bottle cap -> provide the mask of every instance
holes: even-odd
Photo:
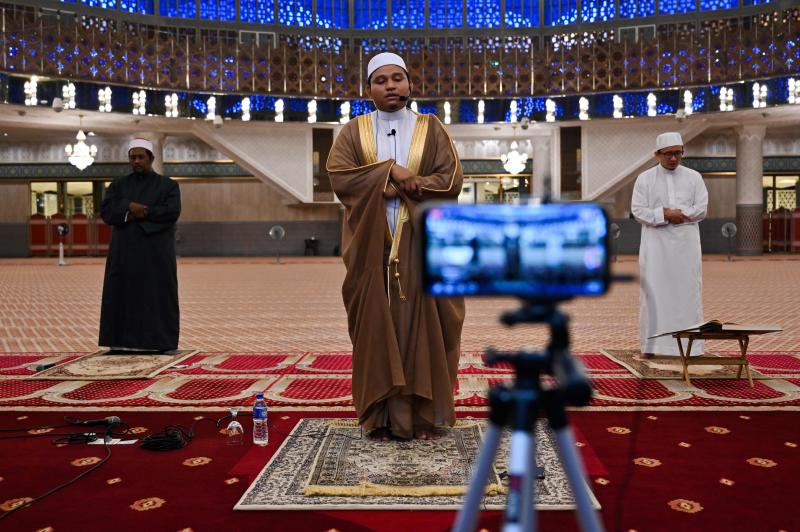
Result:
[[[256,395],[256,399],[263,399],[264,396],[263,393],[257,393]]]

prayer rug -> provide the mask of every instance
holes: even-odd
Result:
[[[181,350],[173,354],[157,354],[153,355],[143,354],[108,354],[110,350],[101,350],[96,352],[67,362],[26,377],[27,380],[83,380],[87,381],[106,380],[132,380],[152,378],[167,369],[196,354],[198,350]]]
[[[441,437],[436,440],[420,440],[381,442],[366,438],[355,420],[305,418],[299,422],[236,505],[235,510],[403,510],[455,510],[460,508],[469,485],[470,477],[482,445],[482,431],[487,427],[484,420],[459,420],[455,427],[440,430]],[[536,481],[536,508],[540,510],[574,510],[574,500],[556,451],[555,435],[541,419],[537,424],[537,462],[545,471],[545,478]],[[506,471],[510,432],[505,431],[502,438],[483,502],[483,509],[501,509],[505,507],[505,489],[500,473]],[[600,507],[592,495],[594,506]]]
[[[641,353],[637,350],[608,350],[601,350],[607,357],[628,369],[634,375],[642,379],[675,380],[683,380],[682,365],[679,356],[658,356],[648,359],[641,358]],[[692,379],[698,378],[707,379],[735,379],[739,366],[725,365],[692,365],[689,369],[689,374]],[[754,356],[748,355],[752,379],[762,379],[781,378],[781,375],[766,375],[754,368]],[[712,353],[704,353],[705,356],[728,358],[733,357]],[[746,380],[745,371],[742,367],[742,378]]]

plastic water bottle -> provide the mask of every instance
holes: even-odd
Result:
[[[253,443],[257,445],[264,446],[268,445],[268,414],[267,405],[264,399],[263,393],[258,393],[256,396],[256,400],[253,406],[253,410],[252,414],[253,420]]]

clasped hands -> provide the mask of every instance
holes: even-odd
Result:
[[[138,219],[142,219],[146,217],[147,211],[147,206],[136,202],[130,202],[128,206],[128,210],[134,218]]]
[[[394,164],[391,169],[390,174],[390,178],[394,186],[388,186],[384,192],[384,197],[388,199],[398,197],[398,189],[403,191],[406,195],[420,199],[422,195],[422,188],[420,178],[412,173],[409,169],[398,164]]]
[[[689,221],[689,219],[684,215],[680,209],[672,209],[664,207],[663,209],[664,219],[673,224],[681,224]]]

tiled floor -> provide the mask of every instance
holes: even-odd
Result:
[[[350,351],[350,344],[340,289],[345,269],[337,258],[289,259],[278,265],[271,259],[180,259],[179,268],[181,307],[181,348],[231,352]],[[100,259],[73,259],[68,267],[56,267],[54,258],[21,260],[0,260],[0,352],[94,351],[96,347],[104,262]],[[800,350],[800,260],[790,257],[727,260],[710,256],[704,263],[704,293],[705,317],[741,323],[775,323],[784,326],[784,332],[751,339],[752,352]],[[572,345],[575,351],[638,348],[638,282],[616,283],[608,295],[600,298],[581,298],[563,306],[571,316]],[[489,345],[506,349],[544,346],[548,332],[543,326],[504,327],[497,322],[499,313],[516,307],[513,299],[476,298],[468,300],[463,350],[480,350]],[[635,257],[625,257],[615,264],[615,272],[636,274],[638,267]],[[733,350],[737,347],[726,341],[708,345],[708,349]]]

